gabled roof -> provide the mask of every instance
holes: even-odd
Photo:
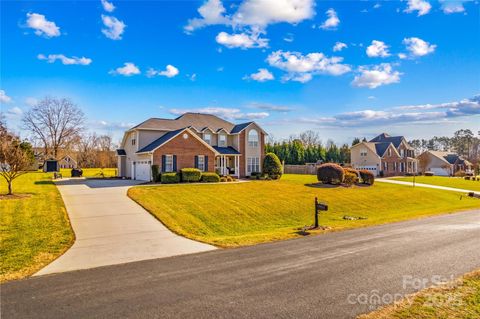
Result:
[[[379,135],[371,140],[369,141],[372,142],[385,142],[392,143],[396,149],[397,148],[398,148],[404,138],[403,136],[391,136],[386,133],[383,133]]]
[[[223,147],[213,146],[213,147],[219,154],[224,155],[240,155],[241,153],[236,150],[232,147]]]
[[[126,151],[123,149],[117,149],[116,152],[117,155],[120,156],[126,156]]]
[[[380,157],[384,157],[383,156],[390,145],[392,143],[388,142],[382,142],[380,143],[375,143],[375,147],[377,155],[379,155]]]
[[[186,113],[174,119],[151,118],[132,128],[133,129],[153,129],[176,130],[187,127],[191,126],[197,128],[203,128],[208,127],[215,131],[223,128],[229,131],[235,126],[233,123],[229,122],[211,114],[191,113]]]
[[[136,152],[139,153],[150,152],[154,150],[169,140],[173,138],[178,135],[186,129],[187,128],[183,128],[177,130],[168,132],[162,136],[138,151]]]
[[[246,122],[248,123],[244,123],[236,125],[232,128],[231,133],[233,134],[240,133],[242,131],[251,124],[254,122]]]

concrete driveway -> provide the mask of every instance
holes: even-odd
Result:
[[[173,233],[140,206],[126,196],[127,188],[138,184],[138,182],[129,180],[101,180],[65,179],[56,182],[66,206],[76,238],[75,244],[64,254],[34,275],[40,275],[116,264],[200,252],[215,249],[215,247],[184,238]]]

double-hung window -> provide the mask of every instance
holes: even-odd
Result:
[[[165,158],[165,172],[173,172],[173,155],[166,155]]]
[[[260,162],[259,157],[251,157],[247,158],[247,172],[249,173],[256,172],[260,172]]]
[[[226,147],[227,145],[227,136],[224,134],[220,134],[218,138],[219,138],[218,145],[218,146],[222,147]]]
[[[211,134],[209,133],[204,133],[204,140],[207,144],[211,145]]]
[[[205,171],[205,157],[202,155],[198,155],[198,166],[197,168],[201,171]]]

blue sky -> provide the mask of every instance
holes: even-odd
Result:
[[[111,134],[118,140],[125,129],[150,117],[172,118],[188,110],[213,113],[235,122],[256,120],[277,140],[307,129],[318,130],[324,141],[349,142],[355,137],[372,136],[383,131],[416,139],[449,134],[460,128],[480,129],[480,58],[479,1],[362,1],[258,0],[230,1],[210,0],[201,1],[1,1],[1,108],[11,129],[20,131],[19,120],[34,102],[45,96],[69,97],[85,111],[89,130]]]

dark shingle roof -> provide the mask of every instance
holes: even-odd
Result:
[[[383,142],[379,143],[375,143],[375,146],[377,154],[378,155],[381,157],[382,157],[389,146],[390,144],[390,142]]]
[[[459,157],[457,154],[449,153],[451,154],[448,154],[444,156],[443,156],[445,160],[451,164],[455,164],[455,163]]]
[[[231,131],[232,134],[238,133],[245,129],[246,127],[252,123],[254,122],[246,122],[248,123],[244,123],[236,125],[235,125]]]
[[[117,149],[116,152],[118,156],[126,156],[126,153],[124,149]]]
[[[235,125],[214,115],[210,114],[192,113],[186,113],[174,119],[151,118],[132,128],[133,129],[153,129],[176,130],[181,128],[190,127],[200,130],[203,128],[208,127],[215,131],[224,128],[227,132],[232,130]]]
[[[389,136],[388,134],[384,133],[383,133],[369,141],[372,142],[386,142],[391,143],[393,144],[395,148],[398,148],[404,138],[403,136]]]
[[[144,147],[136,153],[138,153],[148,152],[152,151],[167,141],[181,133],[185,128],[182,128],[177,130],[168,132],[156,140]]]
[[[223,147],[213,146],[214,149],[219,153],[223,155],[239,155],[240,153],[232,147]]]

